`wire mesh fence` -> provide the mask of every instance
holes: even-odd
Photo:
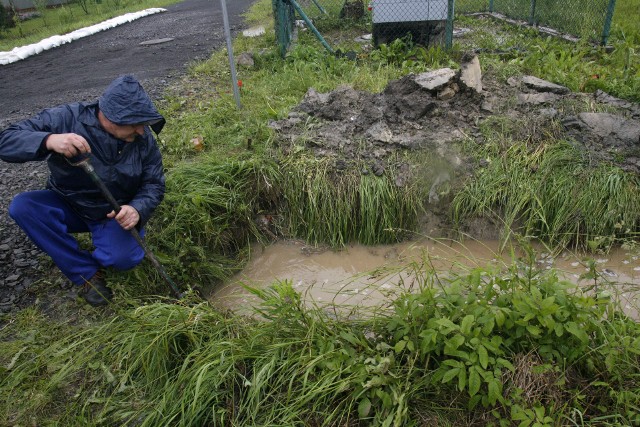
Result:
[[[616,0],[565,0],[561,1],[553,0],[456,0],[455,7],[456,14],[483,13],[489,13],[500,14],[507,18],[522,21],[532,26],[545,27],[576,37],[599,43],[606,44],[608,38]]]
[[[296,19],[310,27],[327,48],[331,50],[322,36],[322,32],[354,25],[364,25],[371,32],[374,45],[388,44],[397,39],[407,39],[414,43],[426,46],[439,45],[450,47],[452,42],[453,24],[456,15],[464,14],[485,13],[537,27],[542,27],[561,33],[603,44],[607,43],[616,0],[565,0],[561,2],[556,0],[272,0],[276,25],[277,39],[284,56],[291,39]]]

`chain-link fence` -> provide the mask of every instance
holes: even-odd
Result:
[[[277,40],[284,56],[290,43],[296,19],[304,22],[330,51],[331,50],[321,34],[325,31],[350,25],[363,25],[370,30],[375,46],[391,43],[394,39],[409,39],[414,43],[427,46],[436,45],[452,46],[454,14],[487,13],[539,27],[546,27],[557,32],[605,44],[608,38],[615,5],[615,0],[516,0],[272,0],[276,25]]]
[[[561,1],[555,0],[455,0],[456,14],[482,13],[500,14],[507,18],[522,21],[532,26],[547,27],[569,35],[605,45],[608,39],[616,0],[565,0]]]

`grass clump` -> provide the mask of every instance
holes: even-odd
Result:
[[[572,247],[584,250],[609,249],[613,243],[637,237],[640,226],[640,202],[636,196],[640,188],[640,182],[636,176],[610,164],[593,164],[586,152],[565,141],[557,141],[539,145],[531,149],[525,144],[514,144],[505,150],[488,155],[489,165],[484,169],[455,196],[452,207],[455,221],[459,223],[472,217],[487,216],[504,225],[506,239],[513,230],[551,243],[555,247]]]
[[[230,276],[246,256],[250,242],[262,239],[264,233],[257,228],[255,219],[258,214],[273,212],[278,196],[276,189],[280,174],[275,164],[260,160],[224,161],[215,156],[206,155],[199,158],[197,162],[184,162],[173,168],[167,176],[167,194],[157,213],[152,232],[158,257],[172,269],[172,273],[183,283],[202,284],[217,282]]]
[[[337,171],[333,160],[302,157],[296,158],[292,157],[281,164],[284,171],[282,185],[286,207],[287,230],[291,235],[300,237],[314,244],[326,243],[336,247],[342,247],[354,241],[370,244],[388,243],[400,241],[405,237],[406,232],[414,229],[420,205],[418,190],[414,186],[398,187],[389,176],[393,173],[383,176],[363,175],[357,167]]]

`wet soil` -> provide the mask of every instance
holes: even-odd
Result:
[[[343,86],[329,93],[320,93],[311,87],[303,100],[286,118],[269,124],[277,133],[277,142],[284,153],[297,151],[303,146],[317,157],[331,159],[336,171],[388,176],[399,187],[417,183],[427,189],[426,208],[418,234],[428,238],[424,241],[374,247],[350,246],[340,252],[316,251],[298,242],[284,242],[255,250],[248,268],[213,294],[210,302],[239,310],[245,309],[254,301],[240,284],[262,287],[288,279],[310,304],[336,304],[347,309],[354,306],[378,306],[388,301],[389,294],[412,282],[406,272],[399,273],[398,268],[428,253],[433,268],[448,275],[458,267],[468,268],[502,262],[502,266],[512,264],[500,250],[501,226],[479,218],[462,225],[463,234],[472,237],[464,242],[441,243],[440,239],[460,237],[451,222],[449,204],[456,189],[486,165],[466,153],[464,147],[486,144],[493,126],[515,140],[534,145],[550,138],[571,140],[595,162],[613,163],[631,173],[640,173],[640,105],[619,100],[604,93],[574,93],[567,88],[529,76],[514,76],[504,81],[489,75],[483,77],[478,59],[469,56],[458,71],[444,69],[409,75],[391,82],[379,93],[370,93]],[[536,268],[559,270],[564,279],[589,286],[593,284],[584,279],[588,259],[595,259],[600,283],[607,282],[629,315],[638,316],[640,280],[640,258],[637,252],[618,249],[605,256],[564,253],[556,257],[540,252]],[[403,154],[415,155],[412,161]]]
[[[167,12],[151,15],[111,29],[86,37],[14,63],[0,66],[0,128],[37,113],[42,109],[69,102],[95,100],[115,77],[127,73],[135,74],[153,99],[158,100],[170,83],[184,75],[189,64],[195,61],[208,58],[213,51],[225,45],[223,20],[220,1],[188,0],[165,8]],[[15,194],[28,190],[43,188],[48,174],[45,163],[12,164],[0,162],[0,313],[32,304],[37,297],[33,288],[34,282],[51,281],[51,286],[67,288],[68,284],[44,254],[32,245],[7,214],[7,207]],[[226,1],[232,35],[245,28],[241,15],[253,0]],[[157,44],[140,44],[148,41],[165,38],[173,40]]]

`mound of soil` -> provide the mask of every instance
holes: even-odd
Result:
[[[288,118],[269,124],[278,132],[278,143],[285,154],[303,145],[317,156],[335,159],[335,169],[359,168],[360,173],[395,174],[391,177],[398,186],[406,185],[409,180],[426,180],[430,188],[428,200],[429,208],[421,231],[435,237],[446,235],[445,230],[451,230],[447,212],[448,199],[441,197],[440,188],[456,186],[483,165],[462,151],[462,140],[483,145],[486,141],[480,125],[488,119],[500,117],[513,140],[531,143],[547,138],[551,131],[556,138],[571,140],[588,152],[593,160],[611,162],[630,172],[640,173],[640,106],[617,99],[602,92],[593,94],[575,93],[564,87],[530,76],[509,78],[505,84],[482,75],[478,57],[472,57],[457,70],[446,68],[419,74],[411,74],[389,83],[381,93],[369,93],[342,86],[329,93],[319,93],[312,88]],[[477,238],[498,238],[498,228],[482,221],[476,224],[468,224],[465,231]],[[405,150],[423,152],[427,161],[418,167],[403,163],[398,153]],[[396,167],[388,168],[390,162],[401,162]]]

